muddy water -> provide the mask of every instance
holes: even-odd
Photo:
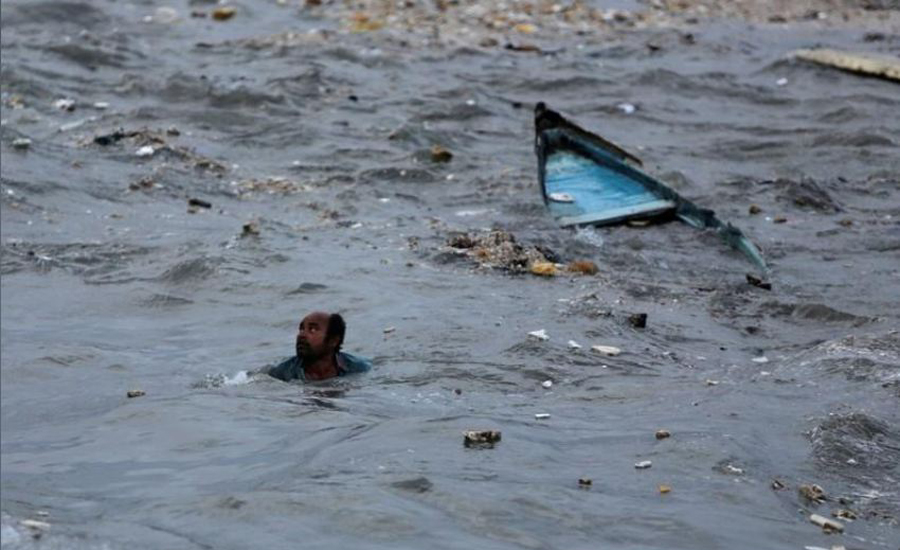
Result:
[[[228,23],[185,16],[168,24],[155,3],[2,1],[2,330],[2,542],[4,548],[611,548],[898,548],[900,433],[900,96],[897,85],[789,61],[785,52],[814,45],[898,54],[897,34],[865,39],[867,28],[712,21],[687,28],[543,36],[542,53],[442,43],[420,48],[394,31],[347,34],[330,18],[270,2],[247,5]],[[536,180],[531,107],[540,100],[641,156],[648,170],[746,231],[771,263],[771,292],[745,283],[750,264],[711,236],[677,224],[568,231],[558,228],[543,209]],[[371,374],[306,386],[286,384],[252,372],[290,354],[297,318],[311,309],[339,310],[348,318],[347,350],[376,358]],[[600,273],[547,279],[482,268],[444,247],[450,235],[500,228],[567,261],[593,260]],[[826,535],[806,518],[843,509],[856,513],[842,535]],[[503,440],[492,449],[463,448],[463,429],[501,429]],[[812,504],[796,492],[804,484],[821,484],[830,500]],[[437,143],[454,153],[449,163],[433,163],[428,150]],[[623,349],[615,358],[586,351],[598,343]],[[628,325],[631,313],[648,313],[645,330]],[[74,100],[74,111],[53,105],[65,97]],[[49,529],[21,525],[29,519],[50,523]],[[527,337],[545,328],[547,342]],[[188,208],[191,197],[212,205]]]

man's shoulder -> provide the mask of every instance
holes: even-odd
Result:
[[[343,372],[347,374],[367,372],[372,369],[372,363],[370,359],[345,352],[337,352],[341,360]]]
[[[302,369],[299,368],[299,359],[297,356],[293,356],[267,369],[266,373],[271,376],[285,381],[289,381],[298,378]]]

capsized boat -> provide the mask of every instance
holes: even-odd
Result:
[[[736,227],[718,219],[712,210],[702,208],[681,196],[663,183],[640,170],[641,160],[616,145],[578,126],[540,102],[535,107],[536,152],[538,159],[538,171],[544,202],[562,226],[597,225],[613,224],[633,220],[673,216],[694,227],[714,229],[726,243],[739,250],[762,271],[767,271],[766,263],[756,246]]]

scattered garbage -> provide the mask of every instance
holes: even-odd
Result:
[[[582,487],[587,487],[592,486],[592,479],[585,477],[583,477],[578,479],[578,485]]]
[[[629,323],[632,327],[641,329],[646,328],[646,324],[648,315],[645,313],[634,313],[636,314],[631,314],[628,318]]]
[[[769,362],[769,359],[765,356],[759,356],[751,359],[752,362],[760,364],[765,364]]]
[[[439,145],[433,145],[430,150],[431,158],[432,162],[439,163],[446,163],[451,161],[454,155],[448,150]]]
[[[389,334],[395,332],[396,328],[397,327],[391,326],[390,327],[386,327],[383,331],[384,334]]]
[[[613,346],[601,345],[595,345],[590,348],[594,351],[604,355],[611,356],[617,356],[621,354],[621,349]]]
[[[896,81],[900,81],[900,62],[895,57],[881,56],[874,54],[861,54],[830,49],[806,49],[793,52],[793,57],[802,60],[847,71]]]
[[[75,101],[71,99],[65,98],[63,99],[59,99],[54,102],[53,106],[58,109],[71,112],[75,110]]]
[[[762,208],[755,204],[751,204],[748,209],[748,213],[751,215],[756,215],[762,212]]]
[[[202,208],[208,209],[212,208],[212,204],[210,202],[197,198],[189,198],[188,203],[189,207]]]
[[[533,416],[538,420],[548,419],[552,416],[548,413],[537,413]]]
[[[832,512],[832,514],[834,517],[843,519],[851,522],[859,518],[856,513],[850,510],[846,509],[839,509]]]
[[[658,440],[669,438],[671,434],[668,430],[660,429],[655,432],[655,438]]]
[[[574,198],[571,194],[567,193],[551,193],[547,195],[550,200],[555,202],[568,203],[574,202]]]
[[[616,106],[619,110],[626,114],[633,114],[636,110],[636,106],[632,104],[628,103],[621,103]]]
[[[145,395],[145,391],[138,389],[134,389],[136,390],[128,390],[126,394],[128,398],[133,398],[140,397]]]
[[[600,271],[594,262],[589,260],[575,260],[570,262],[567,267],[568,271],[575,273],[579,273],[587,275],[595,275]]]
[[[260,232],[260,228],[257,222],[250,222],[243,224],[241,237],[259,236]]]
[[[771,488],[776,491],[783,490],[787,488],[785,484],[777,478],[772,480],[771,484]]]
[[[550,380],[546,380],[541,383],[543,388],[548,389],[552,387],[553,386],[553,382]]]
[[[704,383],[708,386],[715,386],[719,384],[719,381],[714,380],[710,379],[706,379]]]
[[[32,143],[32,140],[28,138],[18,138],[12,141],[12,147],[15,149],[25,150],[29,149]]]
[[[582,346],[575,341],[574,340],[570,340],[569,339],[568,344],[569,349],[578,350],[582,349]]]
[[[810,514],[809,521],[821,527],[826,534],[829,534],[834,532],[841,533],[844,529],[844,524],[817,514]]]
[[[646,461],[641,461],[634,464],[634,468],[637,469],[649,469],[652,465],[652,461],[648,460],[644,460]]]
[[[671,492],[672,490],[671,486],[663,484],[662,484],[658,486],[658,490],[660,494],[667,494]]]
[[[736,475],[741,475],[745,472],[742,468],[736,467],[731,464],[727,464],[724,468],[724,473],[726,473]]]
[[[538,340],[545,341],[549,339],[545,329],[539,329],[541,330],[536,330],[528,333],[528,336],[534,338]]]
[[[783,77],[781,78],[780,78],[776,81],[776,85],[780,87],[786,86],[788,83],[788,79]]]
[[[557,275],[558,271],[554,263],[550,262],[536,262],[531,265],[530,269],[530,273],[541,276],[550,277]]]
[[[38,520],[26,519],[20,520],[20,525],[27,528],[35,530],[48,530],[52,527],[50,523]]]
[[[556,259],[555,254],[546,248],[518,243],[514,235],[502,230],[492,230],[479,234],[462,233],[454,235],[448,239],[446,244],[454,253],[466,255],[481,267],[502,269],[512,273],[521,273],[530,272],[533,264],[548,262],[553,263]]]
[[[225,21],[231,19],[236,13],[236,8],[229,6],[221,6],[216,8],[212,12],[212,19],[219,21]]]
[[[770,282],[764,281],[760,278],[751,274],[746,274],[746,279],[748,284],[766,290],[771,290],[772,286]]]
[[[492,430],[482,431],[469,430],[464,432],[464,444],[466,447],[475,446],[480,446],[493,447],[493,445],[501,440],[501,432]]]
[[[110,104],[107,102],[95,102],[93,105],[94,108],[98,110],[105,110],[109,108]]]
[[[827,496],[821,486],[814,484],[808,485],[800,485],[798,488],[798,493],[807,500],[813,503],[819,504],[827,500]]]
[[[153,146],[147,145],[139,148],[136,152],[136,156],[141,157],[148,157],[153,156],[156,151]]]

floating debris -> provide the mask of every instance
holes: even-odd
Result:
[[[12,141],[12,147],[15,149],[25,150],[29,149],[32,143],[32,140],[28,138],[18,138]]]
[[[555,202],[566,203],[570,203],[574,202],[574,198],[571,194],[567,193],[548,193],[548,199]]]
[[[731,464],[727,464],[724,468],[724,473],[736,475],[741,475],[745,472],[742,468],[736,467]]]
[[[787,487],[783,482],[776,478],[772,480],[771,485],[772,489],[777,491],[786,489]]]
[[[827,500],[827,496],[821,486],[814,484],[809,485],[802,485],[798,487],[798,492],[802,497],[811,502],[818,504]]]
[[[843,524],[820,515],[816,514],[811,514],[809,518],[810,522],[822,527],[823,531],[828,534],[835,532],[839,533],[843,532],[844,528]]]
[[[542,387],[546,389],[548,389],[552,388],[553,384],[554,383],[550,380],[545,380],[545,381],[541,383]]]
[[[851,522],[859,518],[856,513],[850,510],[846,509],[839,509],[832,512],[832,514],[834,517],[843,519]]]
[[[383,328],[383,333],[385,334],[389,334],[395,332],[396,328],[397,327],[391,326],[384,329]]]
[[[38,520],[26,519],[20,520],[20,525],[27,528],[35,530],[48,530],[52,527],[50,523]]]
[[[641,461],[634,464],[634,468],[637,469],[648,469],[652,467],[652,461],[648,460],[644,460],[646,461]]]
[[[231,19],[236,13],[236,8],[228,6],[222,6],[215,8],[212,12],[212,19],[219,21],[225,21]]]
[[[520,244],[512,234],[502,230],[493,230],[480,234],[472,234],[464,233],[455,235],[449,238],[446,244],[456,253],[464,254],[477,263],[480,267],[503,269],[512,273],[520,273],[529,272],[535,263],[554,262],[553,253],[542,247]]]
[[[750,274],[746,274],[747,283],[753,286],[766,290],[772,290],[772,286],[770,282],[764,281],[760,278],[754,275]]]
[[[548,419],[552,416],[548,413],[537,413],[533,416],[538,420]]]
[[[126,394],[128,398],[133,398],[140,397],[145,395],[145,392],[142,390],[136,389],[134,390],[128,390]]]
[[[259,236],[260,232],[260,228],[257,222],[250,222],[243,224],[241,237]]]
[[[558,269],[557,271],[556,265],[550,262],[536,262],[531,265],[530,270],[531,273],[536,275],[548,277],[552,277],[558,274]]]
[[[579,273],[587,275],[596,275],[599,271],[598,267],[593,261],[587,260],[576,260],[569,263],[567,267],[568,271],[575,273]]]
[[[658,490],[660,494],[667,494],[671,492],[672,490],[671,486],[663,484],[662,484],[658,486]]]
[[[634,313],[636,314],[631,314],[628,318],[629,323],[632,327],[641,329],[646,328],[646,324],[648,315],[645,313]]]
[[[201,199],[195,198],[189,198],[188,203],[189,207],[202,208],[208,209],[212,208],[212,204],[209,202]]]
[[[751,359],[752,362],[760,364],[765,364],[769,362],[769,359],[765,356],[759,356]]]
[[[136,156],[141,157],[148,157],[153,156],[156,151],[153,146],[147,145],[139,148],[135,153]]]
[[[75,110],[75,101],[71,99],[65,98],[63,99],[59,99],[54,102],[53,106],[58,109],[71,112]]]
[[[446,163],[451,161],[454,155],[448,150],[439,145],[432,145],[430,152],[432,162],[439,163]]]
[[[710,379],[706,379],[704,383],[708,386],[714,386],[719,385],[719,381],[714,380]]]
[[[464,432],[464,444],[466,447],[475,446],[487,446],[492,447],[493,445],[501,440],[501,432],[492,430],[482,431],[469,430]]]
[[[578,479],[578,485],[581,487],[587,487],[592,486],[592,478],[583,477]]]
[[[545,329],[542,329],[534,331],[528,333],[528,336],[534,338],[538,340],[545,341],[549,339]]]
[[[628,103],[621,103],[616,106],[619,110],[626,114],[633,114],[636,110],[636,106],[632,104]]]
[[[621,354],[621,349],[613,346],[599,345],[595,345],[590,348],[594,351],[608,356],[617,356]]]
[[[762,212],[762,210],[758,205],[752,204],[751,204],[748,209],[748,213],[751,215],[756,215]]]
[[[582,346],[575,341],[573,340],[569,340],[567,346],[568,344],[569,349],[578,350],[582,349]]]
[[[900,81],[900,62],[895,57],[885,56],[880,56],[876,54],[860,54],[830,49],[806,49],[793,52],[795,58],[847,71],[870,76],[874,76],[896,81]]]
[[[669,438],[671,434],[668,430],[660,429],[662,430],[657,430],[655,433],[655,438],[658,440]]]

